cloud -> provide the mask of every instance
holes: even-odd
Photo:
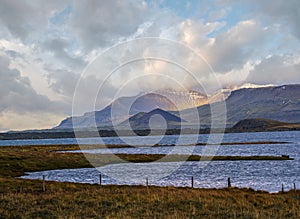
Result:
[[[143,23],[147,17],[147,5],[145,1],[139,0],[115,1],[105,0],[101,1],[93,0],[88,1],[73,1],[72,7],[73,11],[70,22],[71,22],[72,30],[83,46],[82,48],[93,49],[110,45],[117,41],[119,38],[133,34],[137,31],[139,25]]]
[[[56,61],[56,62],[60,62],[63,66],[66,66],[70,68],[74,71],[79,71],[83,69],[87,63],[84,61],[82,57],[71,55],[67,52],[67,47],[69,46],[70,42],[66,39],[57,38],[55,39],[47,39],[42,45],[44,52],[49,53],[53,53],[53,54],[57,60]]]
[[[293,34],[299,39],[300,39],[300,31],[299,27],[300,13],[300,2],[297,0],[289,0],[288,2],[283,0],[276,0],[271,2],[266,0],[261,0],[263,1],[255,1],[254,5],[252,0],[251,2],[253,6],[257,11],[258,14],[262,16],[268,17],[269,21],[273,23],[277,22],[281,24],[283,28],[288,27],[289,27]]]
[[[64,108],[64,104],[56,102],[50,101],[48,97],[38,94],[31,86],[29,79],[26,77],[22,77],[19,71],[15,69],[10,69],[10,60],[6,57],[0,56],[0,79],[1,83],[0,92],[0,98],[1,104],[0,109],[0,113],[4,111],[12,111],[21,113],[25,112],[42,111],[49,111],[53,110],[58,112]]]
[[[0,0],[0,21],[1,25],[7,29],[13,36],[20,39],[25,40],[30,36],[34,35],[38,35],[46,30],[48,21],[48,19],[55,10],[66,4],[69,1],[64,1],[64,2],[56,0],[52,1],[26,0],[20,1]]]
[[[284,30],[287,34],[291,33],[295,35],[300,40],[300,31],[299,27],[300,13],[300,1],[296,0],[291,0],[287,1],[283,0],[274,0],[270,2],[269,0],[245,0],[240,2],[233,0],[217,0],[218,6],[229,6],[236,5],[240,8],[247,8],[247,15],[243,16],[250,16],[254,18],[260,19],[264,19],[264,21],[270,25],[275,24],[280,24],[282,30]]]
[[[204,53],[208,58],[208,60],[216,72],[225,73],[234,69],[238,69],[242,67],[247,61],[252,60],[258,59],[265,52],[262,49],[263,45],[269,40],[273,40],[271,38],[273,33],[268,29],[266,29],[254,20],[249,20],[245,21],[242,21],[227,31],[218,35],[213,39],[212,43],[207,46]]]
[[[52,89],[57,93],[63,96],[70,103],[75,90],[76,84],[79,78],[79,75],[66,70],[60,69],[54,69],[46,68],[49,73],[47,76],[49,81],[50,87]]]
[[[114,94],[120,84],[112,84],[110,80],[104,80],[104,76],[100,74],[83,74],[78,74],[67,70],[61,69],[52,69],[48,68],[47,71],[50,73],[47,75],[50,86],[50,88],[60,96],[61,96],[65,104],[69,105],[69,110],[76,110],[73,112],[77,115],[82,115],[84,112],[102,109],[110,103],[114,97]],[[97,93],[100,92],[100,95]]]
[[[214,31],[215,31],[226,24],[223,22],[208,22],[206,23],[201,20],[198,20],[200,21],[188,19],[183,21],[179,24],[178,32],[179,30],[179,40],[184,43],[188,45],[198,46],[198,47],[209,43],[209,40],[208,35]]]
[[[45,112],[31,112],[19,113],[12,111],[6,111],[0,114],[0,131],[17,130],[39,129],[48,129],[58,125],[58,124],[61,120],[65,118],[65,115],[57,113]]]
[[[48,103],[48,99],[35,93],[35,91],[31,88],[29,80],[25,77],[21,77],[19,71],[15,69],[10,69],[9,66],[10,62],[8,58],[0,57],[0,76],[1,86],[0,91],[1,95],[0,97],[1,103],[0,112],[5,110],[10,109],[21,111],[32,110],[37,108],[35,107],[43,106]],[[36,100],[38,104],[33,105],[29,103]]]
[[[249,74],[247,81],[252,83],[261,84],[283,84],[296,83],[300,83],[300,60],[295,60],[294,57],[288,56],[280,56],[276,55],[267,58],[263,60],[257,65],[255,67]]]

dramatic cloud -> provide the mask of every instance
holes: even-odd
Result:
[[[246,0],[241,2],[230,0],[215,0],[203,2],[192,1],[190,2],[130,0],[119,1],[101,0],[78,1],[74,0],[58,1],[25,0],[21,1],[0,0],[0,102],[0,130],[29,128],[50,127],[58,123],[62,116],[71,115],[73,96],[77,94],[78,114],[91,110],[87,105],[93,105],[97,109],[103,107],[117,96],[136,94],[140,92],[171,87],[175,88],[180,86],[200,90],[199,83],[209,88],[207,92],[212,92],[219,87],[239,85],[248,82],[261,84],[268,83],[280,84],[289,83],[299,83],[300,35],[299,21],[300,17],[300,2],[296,0],[275,0],[271,2],[266,0]],[[176,46],[138,40],[132,41],[143,37],[155,37],[178,42]],[[132,42],[127,48],[109,53],[109,49],[128,41]],[[150,56],[162,59],[160,60],[138,60]],[[107,78],[113,68],[118,68],[112,76]],[[25,121],[28,126],[24,126],[16,119]],[[96,65],[92,64],[95,59],[101,59]],[[193,72],[194,76],[188,75],[187,70]],[[136,60],[126,64],[129,58]],[[181,66],[189,68],[184,71]],[[76,88],[79,79],[81,84]],[[88,68],[90,74],[85,74]],[[220,80],[220,85],[215,80]],[[100,88],[100,94],[96,95]]]

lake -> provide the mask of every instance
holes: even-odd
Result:
[[[84,152],[89,153],[117,153],[138,154],[142,153],[149,154],[191,154],[205,155],[213,153],[213,155],[227,155],[236,156],[241,155],[246,156],[263,155],[280,156],[284,154],[294,158],[294,160],[278,161],[216,161],[186,162],[173,162],[165,163],[161,162],[143,163],[135,163],[113,164],[95,168],[70,169],[66,170],[54,170],[30,173],[22,178],[40,179],[44,174],[48,180],[88,183],[99,183],[99,172],[102,172],[102,184],[127,184],[132,185],[141,184],[145,184],[147,178],[150,185],[169,186],[190,186],[192,175],[194,178],[194,187],[205,188],[221,188],[227,186],[227,178],[230,177],[232,186],[241,187],[249,187],[258,190],[263,190],[271,192],[279,192],[283,183],[285,190],[293,189],[294,182],[298,189],[300,186],[300,131],[293,132],[274,132],[252,133],[230,133],[224,135],[223,142],[250,142],[267,141],[288,142],[290,143],[276,144],[224,145],[220,146],[198,146],[194,147],[188,146],[173,147],[169,146],[159,147],[146,147],[154,142],[159,142],[159,144],[175,144],[179,136],[161,136],[125,137],[121,139],[115,138],[105,138],[105,143],[110,144],[128,144],[129,141],[134,145],[138,145],[143,147],[129,148],[97,149]],[[75,139],[55,139],[51,140],[27,140],[17,141],[18,145],[33,144],[71,144],[76,143]],[[191,139],[197,138],[197,142],[206,142],[208,139],[208,135],[185,135],[181,137],[181,145],[192,143]],[[99,139],[95,138],[79,139],[80,143],[93,144],[99,144]],[[17,142],[11,141],[9,143],[11,146]]]

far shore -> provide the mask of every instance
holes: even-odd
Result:
[[[27,140],[40,139],[50,139],[73,138],[91,138],[100,137],[104,138],[107,137],[130,136],[148,136],[151,132],[151,135],[176,135],[187,134],[185,135],[194,134],[210,134],[242,133],[265,132],[270,132],[293,131],[300,131],[300,125],[297,124],[297,126],[287,127],[276,127],[269,129],[260,128],[258,129],[235,129],[231,128],[221,129],[216,129],[212,130],[208,128],[198,130],[189,128],[179,129],[175,129],[161,130],[157,129],[149,130],[135,130],[131,131],[125,130],[120,130],[117,132],[113,130],[108,129],[98,130],[99,131],[78,130],[75,132],[72,130],[60,130],[60,131],[48,129],[46,130],[40,130],[18,131],[6,132],[0,133],[0,140],[22,140],[29,139]]]

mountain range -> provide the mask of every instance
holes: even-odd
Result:
[[[158,108],[165,111],[179,111],[188,108],[192,108],[203,105],[208,103],[209,101],[207,96],[199,92],[193,91],[176,91],[171,89],[167,89],[148,93],[142,93],[136,96],[128,97],[121,97],[117,99],[103,109],[98,111],[88,112],[81,116],[76,116],[67,118],[62,121],[55,129],[63,129],[82,128],[95,127],[95,125],[102,128],[107,127],[121,123],[138,113],[144,113],[149,112]]]
[[[300,85],[266,86],[253,86],[249,85],[238,88],[225,89],[216,94],[211,96],[207,96],[195,91],[181,92],[171,90],[142,94],[132,97],[121,97],[100,111],[86,113],[82,116],[66,118],[55,129],[65,129],[78,128],[86,128],[92,126],[96,123],[97,127],[111,127],[112,124],[126,127],[125,123],[130,125],[132,129],[143,129],[149,127],[149,120],[154,128],[162,126],[160,118],[164,117],[164,123],[169,127],[177,127],[181,124],[193,126],[198,119],[195,118],[199,116],[201,127],[210,127],[212,114],[211,109],[215,109],[213,117],[216,123],[220,122],[225,115],[227,118],[226,123],[227,127],[231,127],[241,120],[247,119],[260,118],[276,120],[283,122],[296,123],[300,123]],[[154,119],[150,118],[157,114],[159,116]]]

